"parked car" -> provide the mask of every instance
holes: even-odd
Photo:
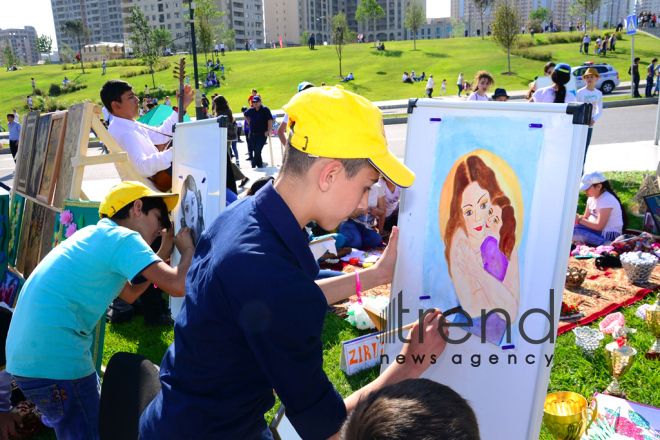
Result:
[[[586,86],[586,82],[581,78],[588,68],[592,67],[596,68],[600,76],[596,84],[596,88],[600,90],[604,94],[609,94],[620,84],[619,73],[613,66],[603,63],[586,62],[581,66],[572,68],[572,73],[575,77],[576,81],[576,87],[578,90]]]

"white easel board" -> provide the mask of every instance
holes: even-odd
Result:
[[[503,287],[492,281],[491,276],[504,286],[517,271],[517,279],[510,290],[518,295],[517,305],[502,308],[518,314],[511,325],[512,341],[488,342],[458,327],[451,327],[449,337],[454,340],[470,335],[468,340],[460,344],[449,344],[436,363],[430,366],[423,376],[450,386],[470,402],[478,417],[482,439],[537,439],[539,434],[550,371],[547,360],[553,353],[577,201],[580,176],[588,126],[578,122],[590,120],[590,105],[540,104],[487,102],[460,102],[420,99],[411,101],[408,120],[405,164],[417,174],[415,184],[403,193],[399,217],[398,259],[391,291],[389,320],[397,327],[417,320],[419,309],[463,307],[467,310],[472,297],[464,295],[463,285],[473,286],[489,285],[495,288],[469,292],[489,292],[481,297],[491,301]],[[487,223],[500,235],[496,243],[506,242],[504,226],[515,224],[505,218],[498,231],[496,224],[497,212],[493,213],[496,193],[509,199],[516,216],[514,245],[503,272],[484,267],[491,260],[476,236]],[[479,216],[467,207],[471,192],[459,190],[461,172],[479,162],[492,169],[500,188],[491,185],[492,200],[480,199],[472,207],[488,217],[473,221],[473,231],[463,242],[460,234],[467,234],[468,219]],[[519,333],[520,316],[531,309],[551,310],[550,289],[554,289],[553,342],[530,343],[551,333],[549,319],[536,312],[524,320],[525,337]],[[455,247],[451,243],[464,243],[482,250],[472,259],[460,257],[460,251],[474,247]],[[391,364],[403,345],[396,339],[385,348]],[[456,281],[449,274],[443,235],[451,236],[449,254]],[[411,310],[397,323],[400,306]],[[456,218],[456,234],[450,234],[450,218]],[[465,266],[476,276],[459,277]],[[517,364],[510,363],[509,355],[516,355]],[[567,114],[568,108],[577,112],[575,124],[573,114]],[[492,355],[498,356],[497,365],[490,362]],[[459,210],[451,209],[454,198]],[[382,371],[389,366],[383,360]],[[491,248],[493,255],[502,253]],[[486,191],[476,192],[482,198]],[[459,315],[448,317],[450,322]],[[514,264],[514,253],[519,261]]]
[[[193,229],[197,235],[194,239],[195,244],[204,229],[209,226],[225,207],[226,203],[227,143],[227,118],[223,116],[217,118],[175,124],[173,143],[174,153],[172,175],[172,191],[180,195],[179,203],[173,212],[174,229],[175,235],[184,225]],[[183,304],[183,298],[170,298],[170,306],[173,317],[177,316]],[[181,258],[175,247],[171,259],[172,265],[176,266]],[[188,211],[184,212],[187,206]]]

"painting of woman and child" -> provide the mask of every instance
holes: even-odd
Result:
[[[430,305],[445,311],[459,307],[460,312],[448,316],[449,321],[466,324],[463,328],[487,342],[501,346],[514,343],[517,337],[517,321],[524,290],[525,259],[529,215],[543,140],[543,131],[529,127],[529,120],[523,121],[512,118],[497,117],[477,122],[465,117],[443,117],[438,133],[433,169],[426,231],[423,284],[425,295],[431,295]],[[510,334],[506,333],[508,320],[510,320]],[[468,326],[468,316],[473,322]]]

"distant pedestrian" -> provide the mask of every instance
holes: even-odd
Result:
[[[36,84],[34,78],[31,78],[31,85],[33,90],[33,94],[37,95],[36,94]]]
[[[458,92],[458,96],[460,97],[463,90],[464,75],[462,71],[459,75],[457,82]]]
[[[14,118],[16,122],[20,122],[20,119],[19,114],[18,114],[16,109],[13,109]]]
[[[585,35],[583,39],[583,43],[584,53],[587,54],[588,54],[588,50],[591,40],[588,34],[586,32]]]
[[[18,149],[18,143],[20,138],[21,126],[19,122],[15,121],[14,114],[9,113],[7,116],[9,139],[11,153],[15,163],[16,161],[16,156]]]
[[[34,110],[33,109],[33,101],[31,97],[31,95],[27,95],[27,104],[30,111]]]
[[[314,50],[315,48],[315,37],[312,33],[309,38],[309,46],[310,50]]]
[[[632,72],[630,67],[628,70],[628,74],[632,75],[633,87],[633,98],[641,98],[639,91],[640,74],[639,73],[639,62],[641,58],[637,57],[634,59],[634,63],[632,67]]]
[[[244,44],[244,49],[245,51],[249,51],[250,50],[249,41],[248,39],[245,39]]]
[[[432,94],[435,87],[436,86],[434,81],[433,79],[433,75],[430,75],[427,83],[425,96],[427,96],[430,98],[432,98]]]
[[[219,52],[219,45],[217,44],[215,44],[214,49],[214,54],[217,56]]]
[[[106,60],[104,57],[102,63],[102,68],[103,70],[102,75],[105,75],[106,73]]]
[[[524,34],[525,34],[526,28],[527,27],[523,25],[521,28],[521,33]]]
[[[221,63],[220,65],[221,75],[224,79],[225,72],[225,68],[223,64]]]
[[[254,98],[257,97],[262,98],[258,94],[256,89],[252,89],[251,92],[251,94],[248,99],[248,104],[252,107],[254,106],[253,103]]]
[[[610,38],[609,41],[609,45],[610,51],[614,52],[615,50],[615,45],[617,40],[615,34],[613,33]]]
[[[571,21],[569,21],[569,33],[572,33],[573,31],[573,22]]]
[[[224,42],[220,44],[220,51],[222,56],[226,55],[225,54],[225,46]]]
[[[447,94],[446,83],[446,79],[443,79],[441,85],[441,96],[445,95]]]
[[[653,84],[655,72],[656,64],[659,60],[657,58],[653,58],[652,62],[647,68],[647,75],[646,82],[645,97],[652,97]]]

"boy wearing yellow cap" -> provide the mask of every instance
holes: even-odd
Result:
[[[184,296],[185,275],[194,251],[189,230],[183,229],[173,238],[168,213],[178,202],[178,195],[157,193],[139,182],[123,182],[113,188],[100,205],[100,220],[97,225],[89,226],[78,231],[50,252],[31,275],[22,289],[12,321],[6,344],[7,367],[28,400],[36,405],[46,426],[53,427],[59,439],[95,440],[99,438],[98,423],[100,388],[91,355],[92,331],[112,301],[118,296],[131,304],[153,282],[173,296]],[[182,254],[181,264],[173,269],[163,262],[171,252],[173,242]],[[160,234],[166,234],[158,255],[149,246]]]
[[[325,439],[335,436],[361,396],[388,383],[419,376],[430,364],[393,364],[372,383],[343,400],[323,371],[323,348],[321,333],[328,304],[353,295],[358,284],[365,290],[391,281],[396,255],[396,228],[385,254],[376,265],[360,272],[314,283],[319,270],[302,229],[312,220],[325,230],[333,230],[357,208],[366,208],[368,190],[383,175],[397,185],[409,187],[415,175],[388,151],[380,111],[366,99],[337,87],[318,87],[299,92],[284,108],[289,116],[289,136],[283,164],[275,183],[268,183],[252,197],[244,199],[221,213],[198,242],[186,287],[185,304],[175,323],[175,343],[170,346],[161,365],[162,390],[141,416],[140,435],[141,440],[196,439],[273,439],[263,415],[274,406],[273,389],[287,410],[286,415],[303,439]],[[441,314],[436,311],[425,317],[423,344],[416,338],[404,347],[402,354],[441,354],[445,344],[437,329]],[[411,334],[421,331],[416,325]]]
[[[582,77],[586,84],[585,87],[577,91],[577,98],[578,102],[591,103],[593,107],[592,112],[592,118],[589,126],[587,139],[584,158],[583,159],[583,172],[584,170],[584,163],[586,160],[586,156],[592,135],[595,122],[599,119],[602,114],[603,107],[602,92],[594,87],[599,79],[599,74],[596,68],[590,67],[585,72]]]

